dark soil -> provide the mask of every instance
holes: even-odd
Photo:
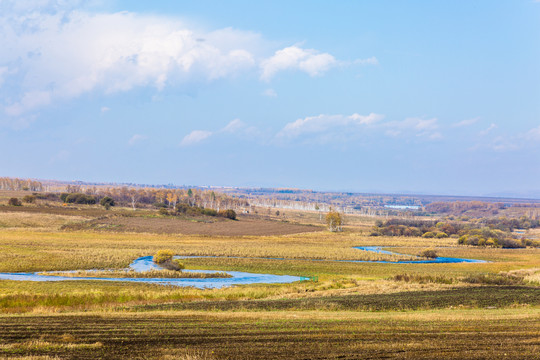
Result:
[[[207,301],[137,306],[131,309],[138,310],[190,310],[247,311],[292,310],[381,311],[436,309],[457,307],[476,308],[506,307],[512,305],[540,305],[540,287],[513,286],[484,286],[435,291],[416,291],[385,294],[353,295],[303,298],[297,299],[263,300]]]
[[[540,338],[540,321],[532,316],[523,318],[518,322],[513,319],[480,317],[474,319],[442,317],[435,321],[421,317],[413,319],[386,316],[348,319],[344,317],[303,317],[292,314],[259,318],[239,314],[235,316],[212,314],[144,314],[56,315],[0,316],[0,356],[17,356],[40,355],[57,356],[62,359],[160,359],[167,355],[175,355],[167,358],[183,359],[182,354],[191,352],[207,354],[194,359],[421,359],[539,359]],[[90,344],[99,342],[103,345],[97,348],[25,347],[16,348],[16,345],[38,339],[61,345],[58,339],[67,338],[71,344]]]

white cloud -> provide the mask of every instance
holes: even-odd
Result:
[[[492,123],[488,128],[479,133],[483,136],[479,140],[478,144],[470,148],[470,150],[488,149],[500,152],[514,151],[529,148],[535,148],[540,146],[540,126],[533,128],[528,131],[512,135],[513,134],[505,134],[502,136],[484,136],[492,133],[492,130],[497,128],[498,126]]]
[[[332,67],[338,64],[337,60],[331,55],[327,53],[320,53],[313,49],[303,49],[297,46],[292,46],[276,51],[272,57],[262,61],[260,65],[262,73],[260,78],[268,82],[278,72],[286,70],[300,70],[305,72],[312,76],[316,76],[327,71]]]
[[[461,121],[453,124],[450,126],[455,127],[466,127],[472,125],[477,122],[480,118],[478,117],[474,117],[476,118],[466,119]]]
[[[394,121],[385,124],[387,135],[395,137],[400,136],[410,136],[410,135],[427,138],[432,140],[436,140],[442,138],[442,134],[438,130],[439,127],[437,118],[426,119],[415,117],[411,117],[401,121]]]
[[[301,71],[313,76],[321,75],[331,68],[345,63],[338,61],[331,54],[294,45],[276,51],[260,34],[227,28],[210,31],[200,30],[176,18],[160,15],[148,15],[126,12],[111,13],[95,11],[102,0],[77,1],[51,0],[36,0],[20,1],[0,0],[0,43],[6,51],[0,52],[0,96],[3,100],[0,109],[11,118],[33,115],[42,107],[61,101],[67,101],[87,93],[96,92],[102,94],[125,92],[142,87],[153,87],[158,91],[181,84],[196,84],[239,75],[248,72],[260,71],[262,80],[268,81],[281,71],[290,70]],[[377,64],[377,59],[374,57],[353,62],[361,64]],[[267,89],[263,95],[272,97],[276,96],[274,89]]]
[[[271,97],[277,97],[277,94],[274,89],[268,88],[270,89],[266,89],[263,93],[264,96]]]
[[[103,106],[102,108],[101,106],[101,110],[100,108],[101,113],[105,113],[111,110],[109,107],[105,106]]]
[[[148,138],[144,135],[136,134],[129,139],[128,144],[131,146],[135,145],[137,143],[146,139]]]
[[[369,125],[379,121],[383,119],[385,115],[374,114],[376,113],[370,113],[369,115],[365,116],[361,115],[357,113],[355,113],[348,117],[352,122],[353,123],[361,125]]]
[[[540,143],[540,126],[537,127],[530,130],[525,134],[525,138],[529,140],[535,141],[539,141]]]
[[[379,63],[377,58],[373,56],[372,57],[364,59],[358,59],[354,61],[355,64],[364,65],[378,65]]]
[[[482,136],[484,136],[491,132],[493,130],[497,128],[497,125],[493,123],[491,123],[489,127],[479,132],[481,133],[478,133]]]
[[[368,115],[361,115],[356,113],[349,116],[341,115],[327,115],[323,114],[316,116],[303,118],[287,124],[285,126],[277,135],[278,137],[285,138],[292,138],[297,137],[303,134],[312,133],[323,133],[329,131],[339,131],[345,128],[353,126],[369,125],[374,123],[383,119],[383,115],[372,113]]]
[[[246,124],[239,119],[234,119],[225,126],[222,130],[222,131],[232,133],[238,132],[240,130],[244,129],[246,126]]]
[[[198,130],[194,130],[183,138],[180,144],[182,146],[189,146],[195,144],[204,140],[211,136],[213,133],[210,131]]]
[[[0,15],[0,41],[4,49],[11,49],[0,54],[0,76],[3,80],[7,73],[19,79],[18,98],[7,104],[5,110],[8,115],[15,116],[50,103],[54,100],[74,98],[84,93],[97,90],[107,93],[128,91],[136,87],[153,86],[159,91],[168,85],[197,79],[207,81],[234,75],[238,72],[255,67],[254,53],[244,46],[256,41],[257,36],[251,33],[227,29],[203,33],[191,29],[181,22],[171,18],[141,15],[124,12],[111,14],[71,11],[52,13],[27,13],[14,17],[9,14]]]

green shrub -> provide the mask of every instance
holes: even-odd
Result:
[[[29,203],[34,203],[36,199],[36,196],[32,195],[28,195],[24,196],[22,200],[24,201],[22,202]]]
[[[17,198],[13,197],[15,198],[10,198],[8,201],[8,205],[13,206],[22,206],[22,202]]]
[[[68,193],[63,193],[60,195],[60,199],[65,203],[68,201],[66,201],[67,197],[71,194]]]
[[[434,259],[438,257],[438,256],[435,250],[431,249],[426,249],[422,251],[418,254],[418,256],[427,258],[432,259]]]
[[[161,215],[169,215],[169,212],[167,208],[160,208],[158,212]]]
[[[115,206],[115,204],[114,200],[110,197],[109,196],[105,196],[105,197],[101,199],[100,204],[100,205],[104,206],[107,210],[112,206]]]
[[[183,263],[178,259],[173,259],[169,261],[159,264],[163,267],[169,270],[180,271],[184,269],[185,268]]]
[[[520,241],[519,241],[512,239],[501,239],[499,242],[500,245],[504,248],[524,248],[527,246]]]
[[[222,210],[218,212],[218,216],[223,217],[234,220],[236,220],[237,215],[235,211],[231,209],[226,209],[228,210]]]
[[[454,279],[441,276],[426,275],[414,274],[409,274],[405,273],[403,274],[397,274],[391,279],[395,281],[407,282],[424,284],[425,283],[453,284]]]
[[[96,200],[94,196],[80,193],[74,193],[72,194],[68,194],[68,195],[64,197],[64,202],[68,203],[83,204],[95,204]],[[63,193],[61,197],[64,195]]]
[[[524,278],[519,276],[508,275],[502,274],[490,274],[486,275],[482,274],[473,274],[475,275],[470,275],[462,279],[463,282],[474,284],[497,285],[524,285]]]
[[[203,209],[202,212],[204,215],[211,216],[217,216],[218,214],[218,212],[216,210],[212,209]]]
[[[55,193],[34,193],[31,195],[33,195],[37,198],[35,199],[46,200],[57,200],[59,199],[59,195]]]
[[[184,267],[183,263],[182,263],[177,259],[173,259],[174,253],[172,250],[159,250],[153,257],[153,261],[163,267],[169,270],[181,271]]]

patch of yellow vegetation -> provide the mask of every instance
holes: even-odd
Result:
[[[21,228],[26,229],[30,228],[34,230],[58,230],[61,226],[71,222],[76,222],[86,220],[87,218],[80,216],[71,216],[42,213],[20,212],[0,212],[0,229],[7,230],[17,229]]]
[[[509,271],[508,274],[516,276],[523,277],[525,281],[535,284],[540,285],[540,268],[528,268],[530,269],[525,269],[515,270]]]
[[[103,346],[102,342],[88,343],[75,343],[57,342],[53,342],[41,340],[28,340],[28,341],[12,343],[4,344],[0,344],[0,349],[3,350],[33,350],[33,351],[57,349],[86,349],[99,348]]]

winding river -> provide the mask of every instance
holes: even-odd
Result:
[[[233,276],[229,278],[115,278],[93,277],[72,277],[41,274],[36,272],[22,273],[0,273],[0,280],[31,281],[64,281],[83,280],[116,281],[145,283],[186,287],[193,287],[202,289],[227,287],[235,285],[253,284],[284,283],[290,283],[309,279],[310,278],[295,276],[250,273],[235,271],[223,271]],[[306,259],[264,258],[256,258],[258,259],[287,260],[323,261],[342,262],[367,263],[412,264],[419,263],[425,264],[428,263],[483,263],[483,260],[443,257],[439,257],[434,259],[426,259],[395,261],[338,260]],[[137,259],[130,265],[129,270],[133,270],[137,272],[142,272],[154,269],[161,269],[161,267],[152,261],[152,256],[145,256]],[[381,246],[366,246],[364,247],[354,247],[355,249],[383,254],[396,255],[401,255],[387,250],[383,250]],[[176,258],[241,258],[239,257],[221,257],[199,256],[176,256]],[[213,273],[217,270],[182,270],[186,272]]]

